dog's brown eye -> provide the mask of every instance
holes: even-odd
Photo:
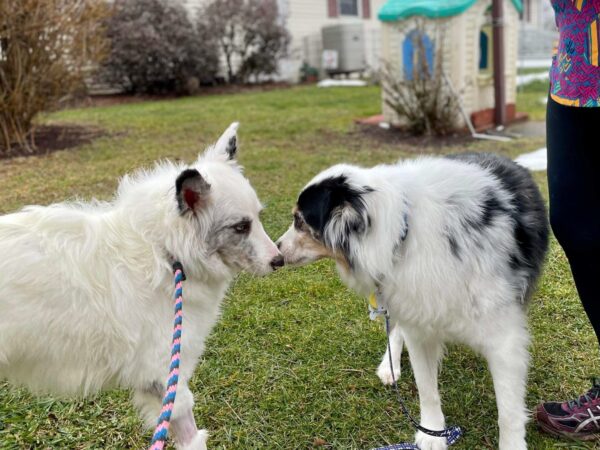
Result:
[[[251,226],[251,222],[247,220],[242,220],[244,221],[239,222],[232,227],[236,233],[241,234],[247,234],[250,232]]]

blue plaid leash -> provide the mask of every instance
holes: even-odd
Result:
[[[463,433],[463,431],[460,427],[456,426],[449,427],[442,430],[431,430],[421,426],[411,415],[401,395],[397,382],[393,367],[393,363],[391,351],[390,332],[389,315],[387,309],[378,302],[376,298],[381,296],[372,294],[369,300],[369,315],[371,320],[375,320],[380,317],[384,317],[387,338],[388,352],[388,356],[392,378],[392,385],[396,393],[397,398],[403,413],[411,423],[414,428],[430,436],[446,438],[448,445],[453,445],[459,440]],[[410,443],[401,443],[375,448],[371,450],[420,450],[416,444]]]

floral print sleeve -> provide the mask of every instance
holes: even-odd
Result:
[[[551,87],[550,94],[553,100],[563,105],[583,107],[600,107],[600,0],[551,0],[556,16],[556,22],[560,32],[558,51],[554,57],[550,73]]]

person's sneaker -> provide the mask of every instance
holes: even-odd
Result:
[[[534,413],[534,417],[539,427],[544,431],[556,437],[565,437],[577,440],[582,440],[587,441],[600,439],[600,379],[593,380],[593,386],[588,392],[577,399],[561,403],[551,402],[538,405]]]

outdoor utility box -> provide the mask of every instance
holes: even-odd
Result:
[[[325,69],[332,74],[358,72],[366,69],[365,45],[365,37],[362,24],[358,23],[350,23],[327,26],[322,28],[323,52],[333,51],[337,52],[337,68],[329,67]]]

